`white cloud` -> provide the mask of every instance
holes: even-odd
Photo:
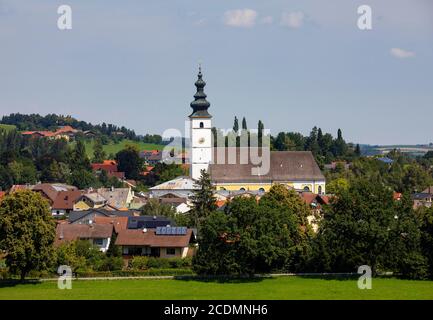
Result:
[[[263,17],[261,20],[261,23],[264,24],[272,24],[273,22],[273,17],[271,16],[265,16],[267,17]]]
[[[283,12],[282,15],[281,20],[281,24],[282,26],[286,26],[292,28],[299,28],[303,25],[305,16],[304,13],[299,11],[300,12]]]
[[[409,51],[403,50],[405,49],[396,48],[392,48],[390,51],[391,55],[397,58],[403,59],[406,58],[410,58],[415,56],[415,52]]]
[[[257,16],[257,12],[251,9],[239,9],[235,10],[230,10],[225,12],[224,15],[224,24],[228,26],[237,27],[251,28],[255,25]]]

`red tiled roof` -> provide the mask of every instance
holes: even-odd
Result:
[[[70,241],[82,239],[108,238],[112,236],[113,229],[113,225],[109,224],[93,224],[89,225],[85,224],[69,224],[63,223],[57,225],[56,230],[56,236],[54,244],[58,245],[66,241]]]
[[[193,234],[191,229],[188,229],[186,235],[156,235],[156,229],[148,229],[147,232],[143,232],[143,230],[139,229],[125,229],[127,230],[120,231],[117,237],[115,245],[130,246],[138,246],[161,247],[173,247],[177,248],[182,247],[187,247],[191,241],[192,236]]]
[[[217,199],[216,204],[218,208],[222,207],[225,203],[226,205],[226,200],[218,200]]]
[[[317,200],[317,202],[324,204],[329,204],[329,197],[327,196],[315,194],[313,193],[304,192],[300,194],[301,198],[305,201],[305,203],[309,205],[315,200]]]
[[[126,230],[127,228],[128,221],[128,217],[105,217],[96,215],[94,220],[96,224],[109,224],[114,226],[116,233],[118,233],[122,230]]]
[[[0,201],[5,197],[6,193],[7,192],[1,191],[0,192]]]
[[[75,191],[59,191],[56,198],[55,199],[52,206],[53,209],[59,209],[68,210],[68,209],[72,210],[74,205],[79,198],[81,197],[82,193],[82,192],[78,190],[73,190]]]

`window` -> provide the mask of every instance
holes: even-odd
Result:
[[[259,188],[260,193],[261,192],[265,192],[264,188]]]
[[[166,254],[169,255],[175,255],[175,248],[167,248],[166,250]]]
[[[243,188],[238,189],[241,191],[245,191],[245,188],[241,187]]]
[[[101,238],[97,238],[99,239],[94,239],[93,241],[94,245],[101,246],[103,245],[103,239]]]
[[[304,191],[309,192],[310,190],[311,189],[307,186],[306,185],[303,189]]]
[[[319,186],[318,189],[318,193],[321,194],[322,194],[322,186]]]
[[[204,123],[202,122],[200,122],[200,126],[199,124],[200,128],[204,128]]]
[[[224,187],[220,187],[220,190],[226,190],[226,188]]]

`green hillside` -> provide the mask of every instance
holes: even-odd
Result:
[[[137,146],[137,147],[140,151],[147,150],[162,150],[164,147],[164,145],[154,144],[141,142],[137,141],[127,140],[126,139],[116,143],[111,143],[107,145],[104,145],[103,148],[107,155],[114,154],[115,154],[126,147],[126,145],[132,145]],[[93,157],[93,150],[94,140],[90,140],[92,141],[86,141],[85,145],[86,147],[86,151],[89,157]]]
[[[10,131],[16,129],[16,126],[12,125],[2,124],[0,124],[0,130]]]

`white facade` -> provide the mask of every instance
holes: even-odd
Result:
[[[199,179],[201,175],[201,170],[208,170],[209,165],[212,160],[212,130],[211,119],[208,117],[199,118],[195,117],[190,120],[191,136],[191,160],[190,175],[192,179]]]

